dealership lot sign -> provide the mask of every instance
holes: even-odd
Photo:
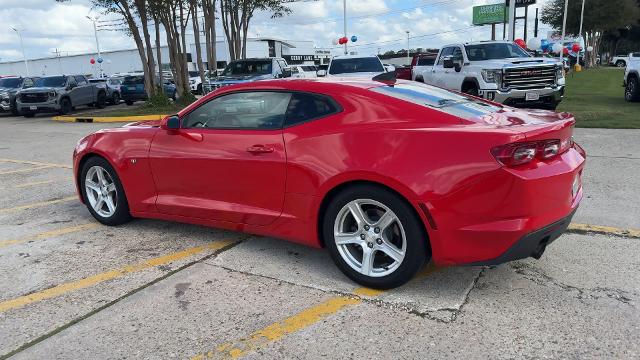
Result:
[[[473,7],[473,25],[485,25],[490,24],[503,23],[505,18],[505,3],[500,3],[502,4],[497,4],[478,6]]]

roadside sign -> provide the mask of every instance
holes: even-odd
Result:
[[[492,24],[503,23],[505,19],[505,6],[504,2],[499,4],[485,5],[473,7],[473,25],[483,25]]]

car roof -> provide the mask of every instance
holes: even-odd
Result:
[[[376,55],[337,55],[332,58],[333,59],[341,59],[360,58],[369,58],[373,57],[378,58],[378,56]]]

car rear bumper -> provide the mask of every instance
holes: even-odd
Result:
[[[528,257],[535,253],[535,249],[540,243],[540,233],[544,234],[549,228],[558,229],[558,234],[552,234],[554,239],[565,229],[558,225],[571,217],[578,207],[583,197],[582,182],[582,175],[585,159],[583,151],[577,145],[556,159],[536,166],[520,168],[504,168],[488,173],[475,183],[448,196],[425,202],[432,223],[426,220],[434,261],[439,265],[492,264],[513,260],[523,253]],[[529,251],[532,246],[529,241],[535,244],[533,251]]]
[[[556,222],[528,234],[521,238],[502,254],[494,259],[471,263],[469,265],[479,266],[482,265],[496,265],[512,261],[531,257],[539,259],[549,245],[564,233],[570,224],[573,217],[577,209],[574,209],[570,215]]]

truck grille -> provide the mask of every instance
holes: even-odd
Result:
[[[46,102],[48,99],[48,94],[46,93],[25,93],[20,95],[20,99],[22,103],[37,103]]]
[[[542,66],[506,69],[504,75],[503,84],[505,88],[520,89],[538,89],[553,86],[556,84],[556,69],[554,65],[549,66]]]
[[[205,94],[216,90],[220,88],[225,86],[234,85],[233,83],[205,83],[203,87],[203,90]]]

